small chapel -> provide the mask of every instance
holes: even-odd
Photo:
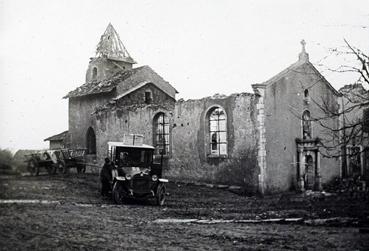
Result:
[[[177,100],[175,84],[171,83],[149,66],[134,67],[136,63],[123,44],[113,26],[109,24],[98,43],[95,56],[90,59],[86,73],[85,83],[63,97],[69,100],[69,125],[64,144],[71,148],[86,148],[89,161],[101,164],[107,155],[108,141],[122,141],[125,134],[140,134],[144,136],[144,143],[154,146],[156,155],[164,154],[164,176],[178,180],[189,181],[203,181],[221,184],[237,184],[247,188],[252,193],[271,193],[292,190],[321,190],[324,185],[333,179],[342,175],[341,159],[328,157],[327,149],[339,142],[339,136],[329,132],[327,128],[338,128],[341,122],[336,118],[326,118],[323,125],[315,119],[325,117],[321,102],[335,111],[341,109],[340,102],[341,95],[319,72],[309,60],[305,42],[301,41],[301,51],[297,56],[297,61],[276,75],[262,83],[252,84],[253,93],[238,93],[227,96],[219,95],[205,97],[201,99]]]

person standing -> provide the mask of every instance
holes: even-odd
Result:
[[[104,196],[108,196],[110,191],[111,191],[112,173],[112,164],[109,158],[105,158],[105,162],[100,172],[101,190],[101,195]]]

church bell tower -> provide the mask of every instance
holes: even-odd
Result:
[[[96,49],[96,53],[95,57],[90,58],[89,65],[86,74],[86,83],[93,82],[98,82],[102,80],[106,79],[116,74],[117,72],[132,69],[134,63],[136,63],[130,55],[124,46],[117,33],[111,23],[109,23],[104,33],[101,37]]]

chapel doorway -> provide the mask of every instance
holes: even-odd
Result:
[[[305,158],[305,181],[304,179],[305,189],[308,190],[312,190],[314,189],[315,179],[315,164],[312,156],[311,155],[307,155]]]
[[[322,191],[321,175],[320,170],[320,164],[319,137],[314,139],[296,139],[297,147],[297,187],[299,191],[312,190]]]
[[[96,154],[96,136],[94,131],[92,127],[89,127],[86,134],[86,144],[87,154]]]

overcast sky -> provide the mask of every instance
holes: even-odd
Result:
[[[218,93],[227,94],[238,92],[252,92],[251,84],[263,82],[296,61],[301,50],[300,39],[305,39],[307,43],[306,48],[311,60],[337,90],[346,83],[354,81],[352,77],[327,71],[325,66],[333,66],[341,62],[329,53],[329,49],[344,46],[343,39],[347,39],[354,45],[368,52],[369,40],[369,1],[228,1],[224,0],[150,1],[60,1],[0,0],[0,148],[19,149],[35,149],[48,147],[43,139],[68,129],[68,101],[62,98],[69,91],[84,83],[89,57],[94,56],[96,46],[108,23],[112,23],[130,54],[140,65],[149,65],[179,91],[178,98],[190,99],[208,96]]]

